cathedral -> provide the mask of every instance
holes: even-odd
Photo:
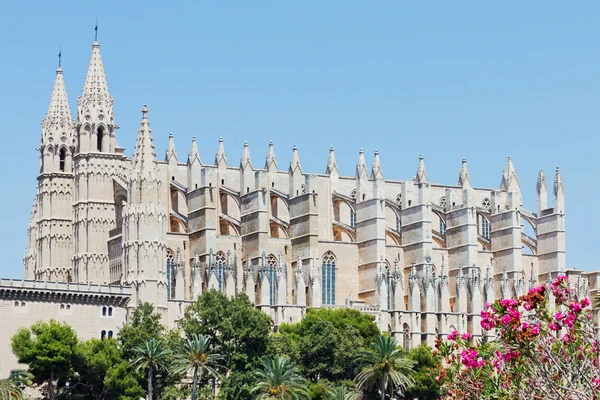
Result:
[[[474,187],[464,158],[457,167],[458,179],[450,185],[430,182],[422,155],[418,160],[415,176],[405,180],[387,178],[376,150],[372,166],[367,166],[362,148],[358,153],[355,176],[343,176],[339,174],[334,147],[330,147],[324,173],[309,173],[302,168],[299,148],[292,148],[289,164],[276,157],[273,142],[266,149],[266,158],[251,158],[249,143],[245,143],[240,161],[227,159],[224,140],[215,141],[216,153],[198,147],[194,138],[187,153],[176,150],[174,135],[170,135],[164,158],[156,155],[147,105],[143,105],[136,145],[131,157],[119,146],[113,100],[108,85],[98,41],[94,42],[82,94],[78,97],[76,115],[71,115],[62,68],[57,69],[47,114],[42,123],[36,195],[28,228],[28,245],[24,257],[23,280],[0,280],[0,316],[12,326],[0,331],[0,374],[5,374],[17,364],[6,344],[16,329],[50,317],[71,324],[82,339],[111,337],[126,320],[129,312],[140,301],[149,301],[156,306],[168,326],[174,326],[188,304],[205,291],[213,288],[231,296],[244,292],[259,309],[270,315],[275,325],[299,321],[310,307],[350,307],[374,315],[381,330],[395,335],[406,349],[422,343],[430,344],[454,330],[471,333],[477,338],[485,338],[478,316],[485,303],[499,298],[517,296],[560,274],[567,274],[575,293],[582,296],[597,293],[598,274],[566,269],[564,194],[563,183],[558,167],[548,185],[541,170],[537,182],[537,210],[523,209],[521,188],[514,164],[509,156],[498,189]]]

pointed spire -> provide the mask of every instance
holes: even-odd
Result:
[[[459,177],[458,184],[464,189],[472,188],[471,187],[471,183],[467,167],[467,163],[466,158],[465,159],[463,156],[461,169],[459,173]]]
[[[249,150],[248,141],[244,142],[244,146],[242,155],[240,163],[240,168],[244,168],[248,165],[252,168],[251,160]]]
[[[427,174],[425,169],[424,158],[422,154],[421,154],[419,158],[419,162],[416,176],[415,177],[414,181],[416,184],[427,183],[429,182]]]
[[[361,148],[359,151],[359,155],[356,168],[356,176],[362,177],[363,176],[367,177],[368,176],[366,163],[363,149]]]
[[[512,159],[509,155],[506,167],[503,174],[501,185],[501,190],[512,192],[520,191],[520,185],[515,168],[512,161]]]
[[[267,155],[265,165],[265,169],[270,169],[271,165],[272,166],[276,169],[277,169],[276,156],[275,158],[274,146],[272,141],[270,141],[269,144],[268,154]]]
[[[339,170],[338,169],[335,155],[334,148],[335,147],[331,146],[329,156],[328,163],[326,171],[326,174],[331,175],[334,170],[339,174]]]
[[[92,109],[96,109],[97,112],[105,117],[109,123],[113,123],[112,117],[112,110],[114,102],[112,97],[109,92],[100,50],[99,42],[94,41],[91,55],[87,73],[83,89],[82,94],[78,101],[80,118],[84,117],[83,113],[87,110],[88,114]]]
[[[383,174],[378,150],[376,150],[374,155],[374,159],[372,167],[371,179],[378,179],[383,180],[384,177]]]
[[[564,213],[564,190],[562,178],[559,167],[557,165],[556,169],[554,181],[554,213]]]
[[[547,195],[547,185],[545,176],[543,170],[540,170],[538,175],[536,188],[537,198],[537,211],[539,216],[542,211],[548,208]]]
[[[292,156],[290,164],[290,171],[294,171],[297,169],[301,172],[300,160],[299,159],[298,149],[296,145],[294,143],[293,149]]]
[[[201,164],[201,161],[197,145],[196,138],[194,135],[192,138],[192,145],[189,153],[188,154],[188,158],[187,162],[188,164],[192,164],[196,161]]]
[[[218,149],[215,156],[215,165],[219,166],[220,165],[222,164],[226,166],[227,165],[227,161],[224,146],[223,138],[219,136],[219,140]]]
[[[176,163],[178,161],[176,149],[175,150],[174,138],[173,133],[169,133],[168,147],[167,148],[166,152],[165,161],[169,161],[173,159]]]
[[[43,136],[46,137],[56,135],[55,141],[60,139],[60,135],[71,135],[71,115],[62,68],[59,66],[56,71],[56,75],[46,116],[42,121]]]
[[[149,111],[146,104],[144,104],[142,110],[142,119],[138,133],[133,161],[133,170],[136,175],[140,175],[142,178],[153,179],[157,178],[157,170],[156,155],[153,140],[151,133],[150,124],[147,117],[148,111]]]

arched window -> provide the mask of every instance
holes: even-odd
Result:
[[[102,316],[106,316],[107,314],[107,307],[102,307]]]
[[[71,306],[70,305],[66,305],[66,310],[70,310],[71,308]]]
[[[335,304],[335,285],[336,265],[336,261],[335,257],[332,252],[328,251],[323,257],[322,262],[322,272],[321,276],[322,284],[322,304],[326,305],[331,303],[331,305]]]
[[[15,307],[19,307],[19,303],[17,300],[14,304]]]
[[[489,240],[491,239],[490,224],[488,220],[485,217],[481,216],[480,215],[481,221],[481,235],[485,238]]]
[[[100,152],[102,151],[102,141],[104,133],[104,127],[102,126],[100,126],[97,131],[97,151]]]
[[[108,316],[112,316],[113,309],[114,308],[110,307],[108,309]]]
[[[66,151],[66,147],[62,147],[59,152],[59,167],[60,171],[64,172],[65,170]]]
[[[225,253],[223,251],[219,251],[216,255],[216,270],[218,285],[218,289],[219,291],[223,291],[224,287],[224,271],[225,267],[226,259]]]
[[[439,220],[439,226],[440,234],[442,235],[446,235],[446,226],[441,217]]]
[[[106,336],[106,332],[107,331],[103,330],[101,332],[101,340],[104,340]]]
[[[111,339],[113,336],[113,331],[108,331],[108,339]]]
[[[267,264],[269,276],[270,288],[270,304],[275,306],[277,298],[277,277],[276,270],[278,263],[277,258],[272,254],[270,254],[267,259]]]
[[[404,351],[408,351],[410,346],[410,329],[408,325],[409,324],[404,323],[403,328],[403,347]]]
[[[175,268],[175,262],[174,255],[171,249],[168,249],[167,252],[166,270],[167,276],[167,293],[168,299],[174,298],[175,284],[175,272],[174,274]]]
[[[350,226],[354,229],[356,229],[356,214],[354,210],[352,208],[350,211]]]

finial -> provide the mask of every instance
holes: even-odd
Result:
[[[359,154],[363,154],[364,153],[363,148],[360,148],[359,153]]]
[[[98,18],[96,18],[96,24],[94,29],[95,31],[95,42],[97,42],[98,38]]]
[[[462,159],[462,163],[465,164],[467,162],[466,157],[463,157]]]
[[[269,142],[269,147],[273,147],[273,142],[271,139]]]
[[[334,152],[334,146],[330,146],[330,152]]]
[[[147,114],[149,110],[147,107],[147,104],[143,104],[143,107],[141,111],[143,115],[143,119],[146,119],[147,118]]]
[[[293,149],[293,150],[297,150],[297,148],[296,144],[294,144]]]
[[[556,166],[556,172],[559,173],[560,171],[560,170],[559,166]]]
[[[248,143],[246,140],[244,143],[244,147],[248,147]]]
[[[422,154],[420,154],[419,159],[419,160],[423,160],[424,158]]]
[[[169,138],[173,138],[173,134],[171,131],[169,134]]]
[[[375,151],[375,155],[379,155],[379,152],[377,148]]]
[[[62,47],[60,44],[59,48],[58,59],[58,68],[61,69],[61,65],[62,51]]]

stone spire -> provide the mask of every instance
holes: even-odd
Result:
[[[72,120],[62,68],[58,67],[55,78],[47,113],[46,117],[42,121],[42,144],[48,144],[47,140],[53,136],[53,143],[60,143],[62,136],[67,137],[67,145],[72,146]]]
[[[359,177],[368,177],[367,168],[363,149],[361,148],[359,151],[359,155],[356,168],[356,176]]]
[[[88,114],[93,119],[98,118],[105,121],[109,124],[114,124],[113,109],[114,101],[109,92],[98,41],[94,41],[91,55],[87,73],[82,93],[78,100],[78,113],[79,121],[83,122]]]
[[[149,110],[144,103],[142,110],[142,119],[138,133],[133,161],[132,170],[135,179],[144,180],[154,180],[158,179],[157,173],[158,173],[156,154],[149,122],[147,116]]]
[[[507,162],[507,165],[503,173],[501,185],[501,189],[510,192],[515,192],[520,191],[520,184],[517,175],[516,170],[513,164],[512,159],[509,155]]]
[[[428,183],[428,179],[425,167],[423,155],[420,155],[419,160],[419,162],[416,176],[415,177],[414,181],[416,184],[427,183]]]
[[[248,141],[244,142],[244,146],[242,155],[240,163],[240,167],[243,169],[244,167],[248,165],[252,168],[251,160],[249,150]]]
[[[374,155],[374,159],[372,167],[371,179],[375,180],[376,179],[383,180],[384,177],[383,174],[378,150],[376,150]]]
[[[326,170],[326,174],[331,175],[334,171],[339,174],[339,170],[338,169],[335,155],[334,148],[335,147],[331,146],[329,156],[327,168]]]
[[[547,193],[547,188],[546,179],[543,170],[540,170],[538,176],[536,188],[537,198],[537,207],[538,217],[542,211],[548,208]]]
[[[215,165],[220,166],[222,165],[225,166],[227,165],[227,161],[224,146],[223,138],[219,136],[219,142],[217,151],[215,157]]]
[[[265,165],[265,169],[269,170],[272,166],[273,167],[277,170],[276,156],[275,158],[274,146],[272,141],[270,141],[269,144],[268,154],[267,155]]]
[[[169,134],[168,146],[166,152],[165,161],[169,162],[169,161],[173,160],[176,162],[178,161],[176,149],[175,148],[173,132]]]
[[[293,148],[292,156],[290,164],[290,170],[293,171],[297,170],[302,171],[300,164],[299,156],[298,153],[298,149],[296,145],[294,145]]]
[[[192,139],[192,145],[189,153],[188,154],[188,159],[187,163],[191,165],[192,164],[194,164],[197,160],[198,164],[201,164],[200,154],[199,153],[195,136],[193,136]]]
[[[559,167],[557,165],[556,169],[554,181],[554,213],[564,213],[564,189]]]
[[[458,184],[464,189],[466,189],[471,188],[471,183],[467,167],[467,163],[466,158],[462,158],[462,165],[459,174]]]

